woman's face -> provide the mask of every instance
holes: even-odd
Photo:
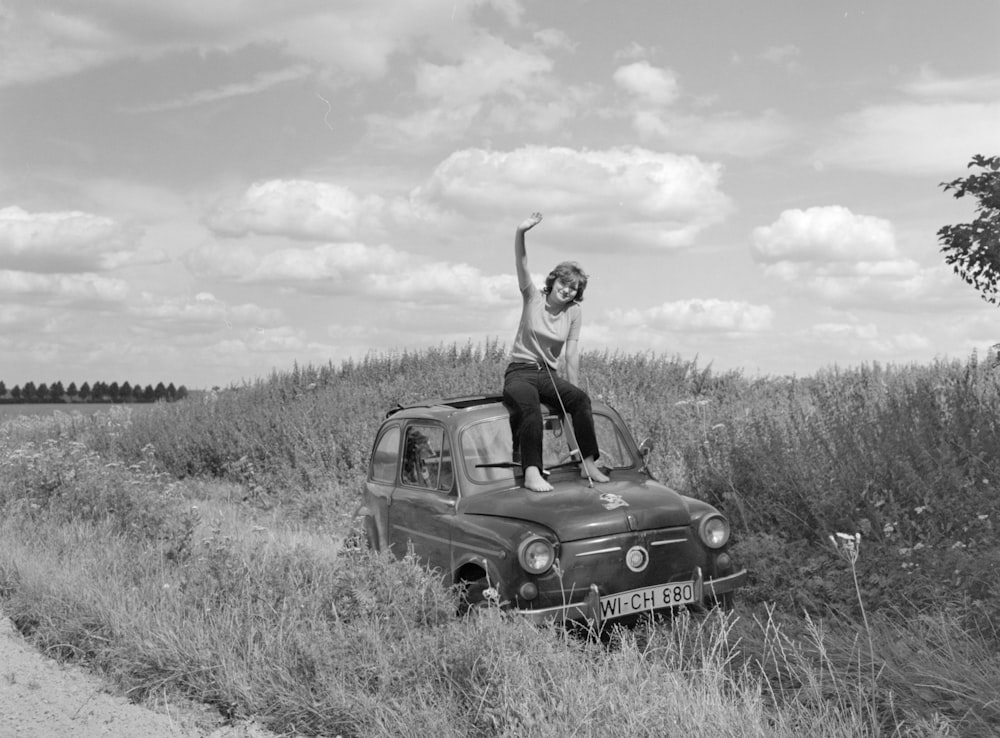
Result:
[[[553,284],[549,295],[551,300],[558,305],[566,305],[572,302],[576,297],[578,290],[578,284],[575,280],[569,279],[557,278]]]

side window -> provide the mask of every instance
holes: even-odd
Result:
[[[450,446],[441,426],[413,424],[407,427],[404,445],[402,471],[402,481],[404,485],[448,492],[452,490],[453,482],[453,473]]]
[[[370,478],[375,481],[391,484],[395,482],[397,464],[399,453],[400,430],[398,426],[394,426],[385,431],[378,441],[373,454],[370,469]]]

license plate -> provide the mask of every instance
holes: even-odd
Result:
[[[600,598],[601,616],[604,620],[662,608],[695,603],[695,582],[689,581],[658,585],[653,587],[637,589]]]

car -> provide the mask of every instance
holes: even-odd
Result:
[[[543,465],[553,491],[537,492],[526,489],[512,444],[510,416],[500,397],[483,395],[413,403],[388,410],[375,438],[357,515],[369,547],[399,558],[409,555],[440,571],[447,584],[460,585],[466,608],[495,604],[537,622],[578,621],[600,629],[607,623],[680,608],[732,607],[733,595],[747,579],[747,570],[737,567],[729,551],[731,527],[726,517],[711,504],[682,494],[655,480],[647,464],[652,443],[637,444],[619,413],[602,401],[591,401],[600,452],[598,463],[611,481],[593,484],[582,466],[569,418],[543,404]]]

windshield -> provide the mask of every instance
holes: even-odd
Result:
[[[470,425],[462,431],[460,441],[467,475],[473,482],[486,483],[506,480],[513,483],[514,477],[521,475],[520,464],[513,461],[512,437],[508,415],[504,415]],[[579,455],[570,453],[573,446],[571,427],[568,422],[554,415],[548,415],[543,418],[543,464],[546,469],[579,464]],[[594,417],[596,433],[600,450],[599,466],[609,469],[633,468],[637,462],[612,418],[595,413]]]

